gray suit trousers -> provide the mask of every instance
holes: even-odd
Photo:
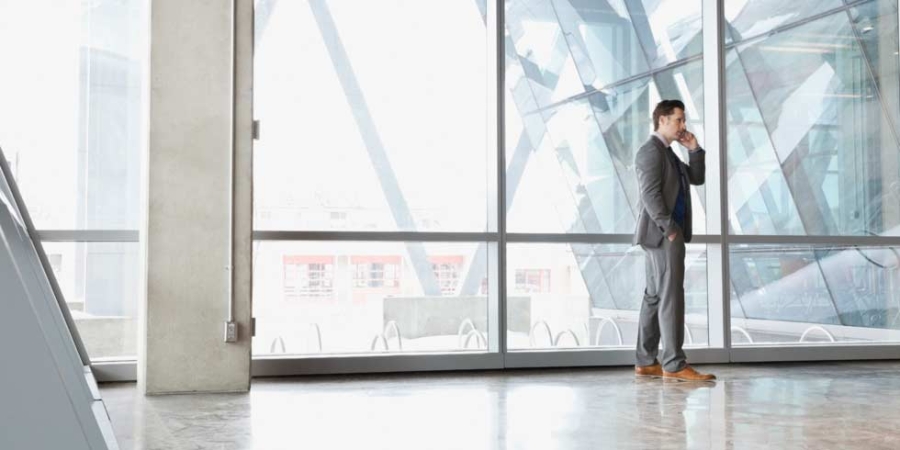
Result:
[[[672,242],[666,237],[658,248],[644,247],[646,264],[646,287],[640,314],[636,357],[638,366],[653,365],[658,355],[660,339],[662,338],[662,356],[659,360],[665,371],[674,372],[682,370],[686,365],[686,358],[683,350],[685,298],[684,294],[685,244],[683,235],[679,232]]]

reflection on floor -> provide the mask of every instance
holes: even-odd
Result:
[[[557,449],[636,448],[661,449],[700,448],[732,449],[835,448],[900,449],[900,362],[850,362],[830,363],[705,366],[700,369],[714,371],[721,380],[714,384],[670,383],[632,378],[630,368],[526,370],[522,371],[255,379],[251,394],[144,397],[138,394],[134,383],[106,384],[101,389],[122,449],[389,449]]]

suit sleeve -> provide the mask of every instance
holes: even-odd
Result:
[[[691,185],[703,185],[705,182],[705,151],[701,148],[697,150],[689,153],[689,164],[686,168],[689,181]]]
[[[665,236],[681,231],[664,202],[662,192],[662,179],[665,161],[664,153],[654,148],[645,148],[640,149],[636,158],[636,171],[642,203],[649,216],[663,231]]]

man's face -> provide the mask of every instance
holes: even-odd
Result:
[[[665,137],[672,141],[679,139],[684,131],[686,131],[684,110],[675,107],[672,114],[665,116],[660,116],[658,132]]]

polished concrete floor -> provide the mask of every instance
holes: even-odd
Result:
[[[635,380],[627,368],[349,376],[255,379],[250,394],[142,397],[133,383],[102,385],[102,391],[121,449],[361,449],[660,449],[703,448],[722,449],[900,449],[900,362],[827,363],[705,366],[700,369],[714,371],[721,379],[715,383],[669,383],[658,380]]]

